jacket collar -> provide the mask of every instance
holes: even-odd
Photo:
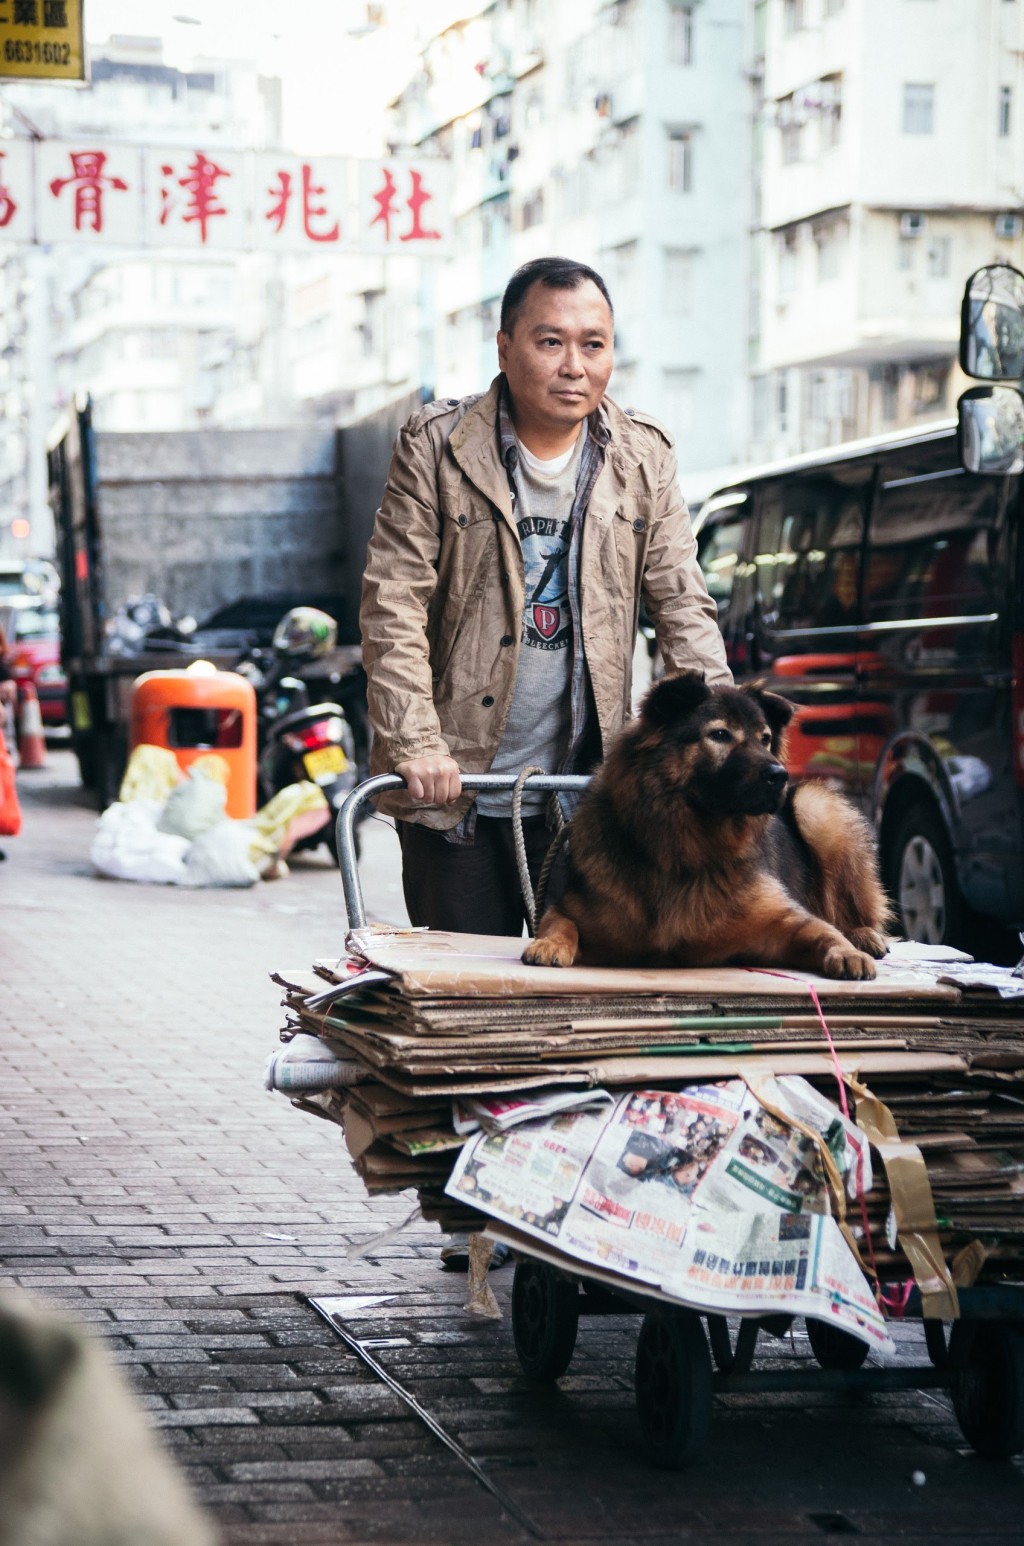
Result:
[[[453,430],[449,440],[449,447],[456,461],[482,492],[511,519],[512,514],[508,483],[507,460],[503,461],[502,442],[499,430],[500,402],[506,390],[504,373],[495,377],[486,393],[473,400]],[[632,419],[607,395],[591,417],[589,431],[605,449],[614,466],[623,473],[641,462],[647,444],[646,437],[639,436]],[[505,457],[515,456],[515,446],[508,447],[506,442]]]

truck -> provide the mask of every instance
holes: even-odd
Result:
[[[338,649],[315,669],[350,714],[358,745],[365,736],[364,682],[358,663],[358,598],[365,553],[396,430],[421,402],[414,393],[349,426],[315,423],[285,428],[126,432],[97,429],[89,397],[78,398],[57,423],[48,443],[48,472],[60,577],[62,660],[68,681],[71,741],[83,782],[101,810],[116,796],[128,754],[132,687],[143,671],[184,667],[200,656],[228,670],[255,644],[266,643],[276,622],[292,605],[320,606],[338,622]],[[199,620],[192,633],[173,628],[150,630],[137,648],[127,649],[112,630],[113,619],[144,595],[156,597],[173,617]]]

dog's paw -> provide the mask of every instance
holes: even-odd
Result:
[[[870,956],[859,950],[834,946],[827,951],[822,966],[822,974],[832,978],[854,980],[870,980],[876,977],[876,967]]]
[[[575,950],[564,941],[554,938],[535,938],[528,943],[523,952],[521,959],[526,964],[556,967],[570,967],[575,959]]]
[[[880,959],[888,953],[888,941],[885,935],[879,931],[869,926],[865,926],[850,931],[848,938],[855,947],[876,959]]]

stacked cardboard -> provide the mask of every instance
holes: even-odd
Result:
[[[417,1188],[425,1215],[450,1228],[465,1227],[472,1217],[443,1193],[461,1138],[453,1125],[453,1098],[556,1087],[565,1089],[674,1087],[764,1072],[802,1074],[835,1101],[839,1070],[890,1112],[902,1151],[928,1180],[946,1260],[975,1240],[983,1244],[987,1272],[1024,1268],[1024,983],[1006,971],[904,957],[883,962],[873,982],[834,982],[801,973],[732,968],[684,971],[547,969],[521,965],[521,941],[437,933],[370,931],[353,934],[348,961],[315,963],[314,974],[279,973],[289,1018],[282,1037],[300,1030],[323,1037],[362,1065],[365,1080],[350,1089],[300,1098],[295,1103],[341,1122],[352,1159],[370,1192]],[[901,1211],[880,1166],[878,1183],[866,1201],[872,1252],[882,1276],[907,1277],[909,1265],[893,1233],[892,1204]]]

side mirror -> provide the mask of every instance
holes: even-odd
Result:
[[[967,281],[962,305],[960,339],[960,364],[965,373],[979,380],[994,381],[1016,380],[1024,376],[1024,275],[1010,265],[996,264],[978,269]]]
[[[961,463],[969,472],[987,474],[1018,474],[1024,471],[1024,396],[1017,388],[1005,386],[977,386],[963,393],[959,400],[958,442]]]

